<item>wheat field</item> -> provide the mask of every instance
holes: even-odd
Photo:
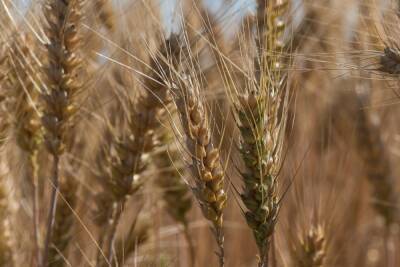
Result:
[[[0,267],[106,267],[145,266],[168,267],[400,267],[400,167],[400,123],[400,1],[391,0],[124,0],[0,0]]]

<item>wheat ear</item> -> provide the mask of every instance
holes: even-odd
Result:
[[[11,70],[8,74],[9,88],[12,93],[13,107],[10,112],[13,118],[14,130],[16,138],[16,143],[27,159],[27,165],[26,169],[28,181],[32,194],[32,204],[33,218],[32,222],[37,264],[41,262],[39,243],[39,217],[38,164],[37,160],[38,152],[42,142],[42,130],[40,122],[40,112],[37,107],[39,92],[35,86],[35,80],[34,73],[37,69],[37,65],[31,59],[29,47],[34,47],[32,41],[25,35],[16,37],[10,49],[9,58],[8,62]]]
[[[295,266],[302,267],[320,267],[324,265],[325,258],[326,252],[326,242],[324,232],[321,226],[312,227],[306,235],[301,239],[297,251],[295,258],[296,264]]]
[[[240,151],[246,168],[241,173],[244,183],[244,192],[240,195],[247,210],[245,214],[247,223],[252,230],[260,253],[260,266],[267,266],[270,242],[277,219],[279,208],[277,188],[277,177],[282,161],[282,149],[287,116],[287,107],[286,76],[283,71],[283,67],[281,38],[284,30],[284,25],[279,18],[286,10],[287,2],[282,2],[278,4],[273,1],[258,1],[258,28],[260,32],[256,41],[258,55],[255,60],[255,73],[256,83],[249,82],[245,93],[239,93],[235,106],[235,111],[240,132]]]
[[[190,166],[192,174],[195,178],[195,187],[193,188],[194,194],[200,205],[204,217],[212,223],[212,227],[219,250],[218,254],[220,266],[224,266],[224,247],[223,220],[223,211],[225,207],[227,199],[227,195],[224,189],[224,170],[221,164],[219,149],[215,147],[211,140],[211,132],[207,113],[201,100],[200,100],[198,84],[197,85],[190,75],[184,79],[178,78],[174,79],[172,89],[177,109],[180,115],[182,125],[186,138],[186,147],[191,156],[192,162]]]
[[[106,247],[106,259],[101,258],[99,253],[97,257],[97,266],[102,266],[108,264],[114,260],[113,247],[116,231],[121,217],[124,210],[127,199],[133,195],[140,189],[143,181],[136,175],[143,170],[143,164],[140,158],[142,154],[137,151],[141,151],[137,143],[134,143],[134,139],[128,137],[112,141],[111,145],[117,152],[116,156],[108,154],[103,160],[101,160],[99,165],[106,165],[106,168],[99,166],[99,170],[104,169],[100,173],[99,179],[103,180],[103,190],[97,196],[96,202],[97,204],[97,221],[98,225],[107,229],[105,234],[101,232],[101,239],[100,244]]]
[[[168,40],[163,44],[159,50],[159,55],[153,59],[150,65],[150,74],[145,78],[144,85],[146,91],[137,97],[134,102],[129,105],[130,109],[128,112],[128,131],[118,138],[112,141],[112,143],[117,153],[113,156],[111,155],[107,156],[108,160],[108,165],[111,169],[106,176],[106,187],[98,198],[103,204],[106,199],[110,200],[109,194],[111,188],[111,195],[112,205],[114,212],[108,214],[109,218],[105,220],[111,222],[107,236],[104,241],[107,247],[107,260],[112,263],[113,255],[112,247],[114,242],[116,230],[126,202],[126,199],[139,189],[143,181],[139,179],[141,174],[145,169],[148,162],[143,158],[160,143],[157,134],[161,126],[160,121],[164,121],[166,114],[164,107],[172,101],[168,89],[162,80],[168,65],[168,64],[159,58],[165,59],[167,54],[171,53],[171,49],[176,46],[173,38],[172,41]],[[97,257],[98,261],[102,259]]]
[[[399,223],[399,219],[398,210],[395,208],[398,203],[397,193],[395,187],[395,180],[393,176],[393,172],[387,152],[382,140],[380,127],[379,126],[378,120],[373,120],[360,103],[356,126],[357,138],[357,147],[359,154],[365,165],[365,174],[368,180],[371,184],[374,198],[373,205],[376,210],[384,219],[387,226],[389,226],[394,223]]]
[[[46,18],[47,24],[46,28],[48,41],[47,48],[48,61],[44,68],[45,74],[45,82],[46,88],[43,89],[42,96],[44,100],[42,123],[46,131],[44,138],[47,149],[53,157],[53,166],[52,189],[48,217],[47,228],[42,267],[48,267],[48,253],[50,245],[52,241],[52,233],[56,215],[57,197],[59,186],[59,163],[61,155],[64,153],[66,145],[66,136],[72,123],[72,118],[75,114],[77,110],[77,106],[76,99],[77,95],[83,87],[77,78],[82,61],[79,55],[79,46],[81,42],[78,32],[81,16],[82,5],[83,1],[79,0],[48,0],[45,4],[44,14]]]

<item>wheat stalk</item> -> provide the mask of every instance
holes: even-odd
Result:
[[[61,267],[66,265],[66,256],[68,245],[72,237],[72,230],[74,219],[74,215],[72,211],[75,208],[77,199],[76,197],[77,185],[75,181],[70,177],[68,177],[60,183],[60,190],[59,194],[63,197],[61,200],[57,202],[57,212],[55,217],[55,221],[53,230],[52,245],[49,250],[49,266],[54,267]]]
[[[27,166],[26,168],[28,183],[32,192],[33,228],[37,263],[41,262],[39,243],[39,214],[38,167],[37,157],[42,141],[42,131],[40,121],[40,113],[37,108],[39,93],[36,87],[34,73],[37,69],[37,65],[32,61],[30,53],[30,48],[35,46],[26,34],[15,38],[9,52],[8,60],[10,68],[8,75],[8,90],[10,91],[13,102],[9,112],[11,114],[14,126],[14,132],[17,145],[23,153],[23,156],[27,158]]]
[[[103,191],[97,195],[97,221],[99,226],[107,226],[107,231],[105,236],[101,233],[103,237],[99,243],[106,246],[106,259],[101,259],[99,254],[97,258],[98,265],[101,266],[107,262],[112,262],[114,257],[112,248],[115,240],[115,235],[119,221],[125,206],[127,198],[131,196],[141,188],[143,182],[138,175],[143,169],[143,165],[137,164],[143,164],[139,158],[143,155],[139,152],[138,145],[142,146],[128,137],[123,139],[114,140],[111,144],[117,152],[117,155],[107,155],[104,159],[99,161],[99,170],[101,170],[99,179],[103,180]]]
[[[124,237],[117,241],[115,246],[116,252],[116,261],[111,264],[118,266],[123,266],[126,260],[131,255],[135,252],[137,248],[147,241],[149,237],[149,230],[150,226],[146,220],[141,219],[137,216],[134,221],[131,225],[127,233]]]
[[[165,107],[171,102],[171,98],[162,78],[168,70],[168,64],[164,60],[174,46],[174,40],[167,40],[161,45],[158,56],[153,58],[150,64],[150,71],[149,75],[145,77],[144,84],[146,91],[138,96],[133,103],[129,103],[128,120],[128,131],[119,138],[112,141],[112,145],[116,148],[116,156],[108,155],[108,165],[112,168],[110,173],[107,177],[106,188],[99,197],[102,201],[111,198],[106,194],[112,194],[114,212],[108,214],[109,218],[105,221],[111,221],[109,228],[108,235],[104,241],[107,247],[108,261],[111,262],[113,258],[112,246],[114,242],[116,230],[126,202],[126,199],[138,190],[141,186],[143,181],[140,176],[146,167],[147,162],[146,155],[160,144],[157,132],[161,130],[162,125],[160,122],[164,120],[167,113]]]
[[[195,178],[195,187],[192,189],[196,198],[199,202],[204,217],[212,223],[212,227],[217,244],[219,248],[218,256],[220,266],[224,266],[224,236],[222,227],[223,225],[223,211],[226,205],[227,197],[224,187],[224,170],[221,164],[219,149],[215,147],[211,140],[211,133],[208,116],[199,95],[199,84],[189,75],[184,79],[177,77],[173,78],[172,89],[174,96],[174,100],[181,118],[181,122],[186,138],[186,147],[191,156],[192,162],[190,166],[192,174]]]
[[[45,134],[44,138],[47,149],[53,157],[53,165],[52,190],[50,202],[50,207],[48,215],[47,230],[43,258],[42,267],[48,266],[48,253],[50,245],[52,241],[52,233],[56,215],[57,201],[57,196],[59,188],[59,161],[66,148],[67,135],[72,127],[72,117],[76,114],[77,108],[76,97],[83,87],[77,78],[82,61],[79,55],[79,47],[81,40],[78,32],[81,16],[81,12],[83,1],[79,0],[69,0],[65,1],[55,0],[50,0],[46,2],[44,12],[47,23],[46,27],[48,42],[46,46],[47,51],[48,61],[44,68],[45,74],[45,87],[42,92],[42,97],[44,100],[42,122],[45,129]]]
[[[357,140],[357,146],[358,152],[365,165],[365,174],[368,180],[371,184],[374,198],[373,205],[378,213],[383,217],[387,226],[389,226],[394,223],[399,223],[399,218],[397,208],[393,208],[398,204],[398,199],[395,187],[393,172],[388,155],[382,140],[380,126],[377,120],[373,120],[364,108],[359,104],[360,109],[358,113],[356,126]]]
[[[296,263],[295,266],[302,267],[323,267],[326,255],[326,240],[323,229],[320,225],[316,226],[317,227],[312,227],[309,231],[301,240],[296,251],[295,260]]]
[[[257,55],[254,62],[255,74],[255,82],[249,80],[245,93],[238,93],[234,108],[240,133],[240,151],[246,168],[241,173],[244,183],[244,192],[240,195],[247,210],[245,214],[246,220],[254,235],[260,254],[260,266],[267,266],[270,243],[279,210],[279,204],[277,188],[277,177],[282,161],[282,149],[287,117],[287,95],[285,82],[286,76],[283,70],[284,61],[280,54],[283,46],[281,38],[284,30],[284,25],[280,18],[286,10],[288,2],[258,1],[258,19],[257,29],[260,31],[256,40]]]

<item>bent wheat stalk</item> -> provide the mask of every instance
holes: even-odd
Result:
[[[192,189],[196,198],[199,202],[204,217],[211,222],[213,231],[219,250],[217,254],[219,258],[219,265],[224,267],[224,245],[223,222],[223,211],[225,207],[227,199],[227,195],[224,189],[224,170],[221,164],[220,154],[219,149],[215,147],[211,139],[211,133],[208,116],[199,95],[199,84],[189,75],[184,79],[177,77],[173,78],[172,89],[177,109],[180,115],[182,127],[186,136],[186,148],[190,154],[192,162],[191,161],[190,169],[195,179],[195,185]]]
[[[140,94],[133,102],[129,104],[130,109],[127,113],[128,119],[128,130],[119,138],[111,141],[116,151],[116,155],[107,157],[109,160],[108,165],[111,169],[105,177],[106,179],[104,190],[100,193],[99,200],[112,199],[112,204],[107,205],[112,208],[113,212],[109,213],[106,221],[111,222],[104,241],[107,248],[107,258],[108,262],[115,262],[112,248],[115,240],[115,235],[119,221],[124,209],[127,198],[137,191],[141,186],[143,181],[140,176],[146,168],[147,161],[145,160],[145,156],[160,144],[157,134],[162,126],[160,122],[164,120],[167,113],[164,108],[171,102],[171,98],[168,89],[162,80],[162,78],[168,70],[168,65],[163,61],[169,53],[173,52],[176,40],[167,40],[161,46],[156,57],[151,60],[149,75],[145,77],[144,86],[146,91]],[[101,259],[98,255],[97,260],[98,264],[103,264]],[[104,208],[100,205],[98,205],[101,211]],[[112,197],[107,196],[111,192]]]

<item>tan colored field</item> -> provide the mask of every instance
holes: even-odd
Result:
[[[0,8],[0,267],[116,266],[247,267],[400,267],[400,179],[400,123],[400,5],[398,1],[380,0],[179,0],[45,0],[23,1],[1,0]]]

